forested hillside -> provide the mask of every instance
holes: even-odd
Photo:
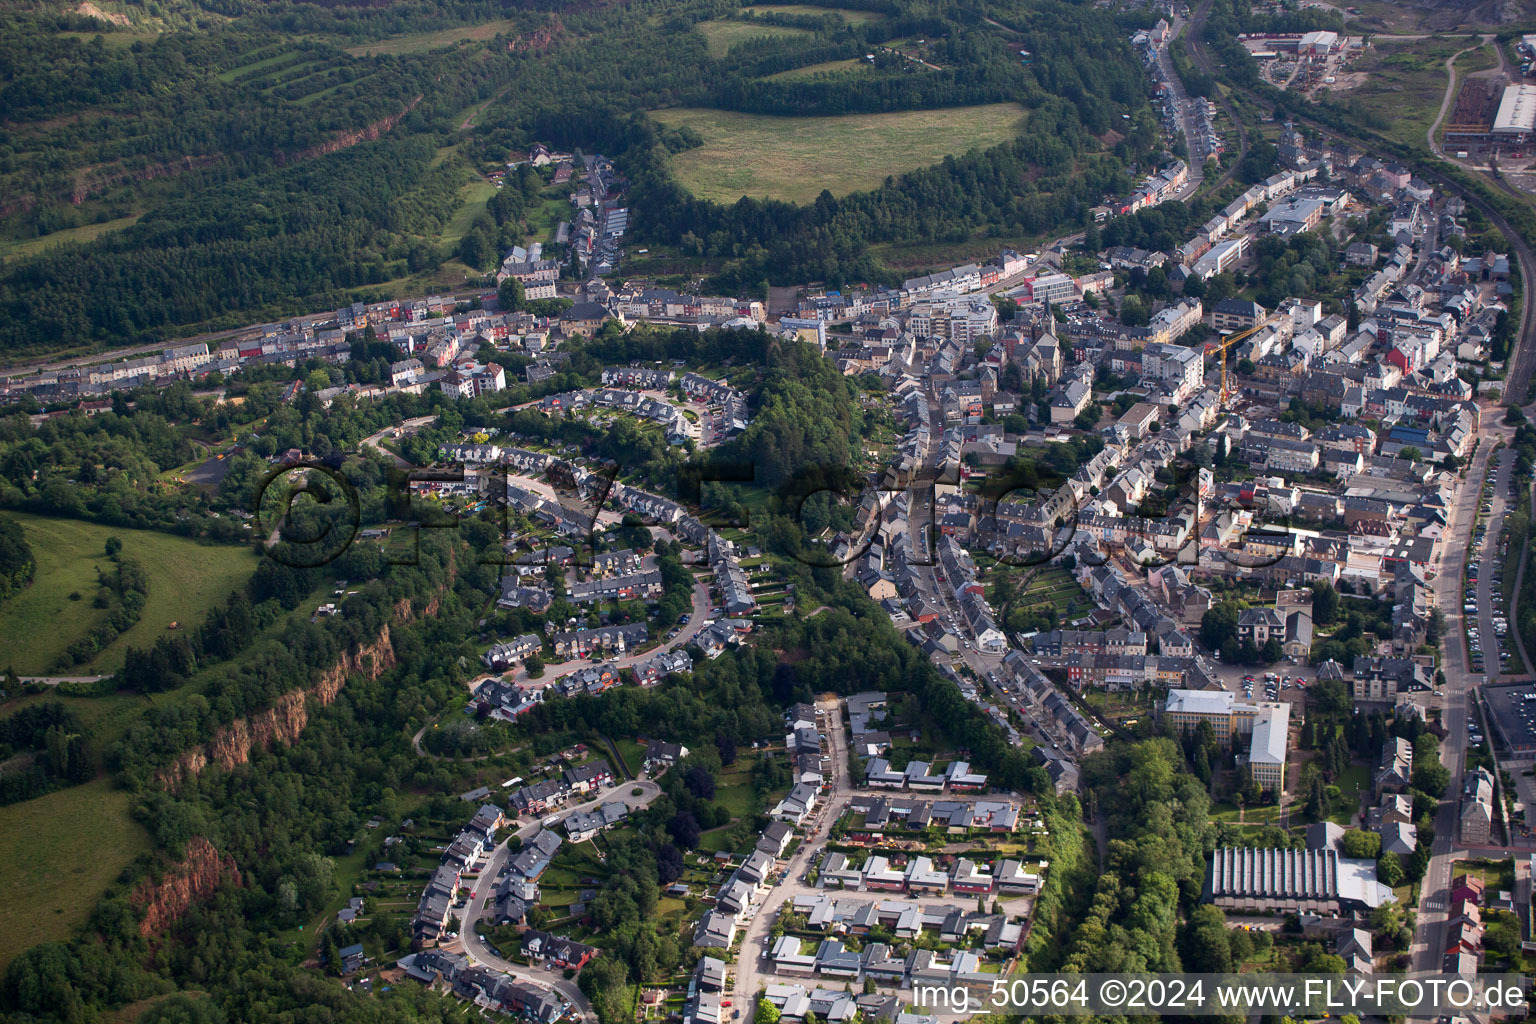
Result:
[[[15,355],[167,338],[392,292],[478,286],[496,243],[510,237],[497,211],[476,209],[492,192],[482,177],[538,141],[608,152],[631,181],[636,234],[703,260],[723,288],[760,291],[767,280],[875,278],[885,271],[866,248],[1034,233],[1077,222],[1103,192],[1123,189],[1130,164],[1151,154],[1156,138],[1141,72],[1124,41],[1133,23],[1059,0],[1008,3],[974,0],[943,12],[895,0],[856,24],[834,16],[746,16],[725,0],[688,0],[668,7],[416,2],[375,6],[180,0],[150,7],[105,5],[121,25],[21,4],[0,21],[0,353]],[[725,207],[696,201],[672,179],[667,157],[698,143],[687,132],[662,130],[644,112],[677,105],[814,117],[1001,102],[1021,103],[1029,118],[1018,141],[888,181],[876,190],[806,207],[752,201]],[[699,26],[747,22],[799,33],[792,38],[753,39],[713,57]],[[872,50],[882,57],[864,73],[773,80],[770,75]],[[927,40],[923,62],[896,54],[915,37]]]

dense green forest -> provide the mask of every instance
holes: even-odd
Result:
[[[0,600],[10,596],[29,585],[34,577],[36,569],[35,556],[19,524],[9,519],[0,519]]]
[[[527,201],[494,202],[451,236],[446,225],[467,201],[460,186],[541,141],[609,153],[629,179],[636,236],[704,258],[721,287],[757,291],[763,283],[888,277],[866,248],[873,243],[917,244],[1033,234],[1081,221],[1088,206],[1131,183],[1128,171],[1159,147],[1142,72],[1124,40],[1134,21],[1059,0],[967,4],[943,12],[895,0],[873,21],[778,16],[815,35],[757,42],[712,58],[694,24],[736,12],[725,0],[588,8],[414,2],[385,8],[210,0],[157,5],[129,29],[22,5],[0,17],[0,254],[0,351],[12,354],[150,340],[332,306],[412,281],[422,291],[465,279],[434,274],[455,255],[472,280],[512,238]],[[946,107],[1007,100],[1023,104],[1029,119],[1018,141],[887,181],[873,191],[804,206],[746,201],[727,208],[697,201],[675,184],[666,157],[697,142],[687,130],[662,131],[644,111],[687,105],[808,116]],[[777,71],[855,55],[902,35],[928,37],[937,65],[918,74],[881,66],[855,78],[768,79]],[[37,254],[3,247],[37,239],[62,241]],[[399,47],[372,55],[357,43],[387,37]],[[454,39],[452,26],[476,30],[474,39]]]

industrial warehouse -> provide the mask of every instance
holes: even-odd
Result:
[[[1244,847],[1220,847],[1213,852],[1204,897],[1223,909],[1250,912],[1272,911],[1333,915],[1375,908],[1394,901],[1391,888],[1377,881],[1375,862],[1347,858],[1331,847],[1298,850]]]

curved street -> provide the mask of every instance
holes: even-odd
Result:
[[[573,1005],[571,1020],[576,1024],[593,1019],[591,1005],[579,988],[575,978],[566,979],[560,971],[529,967],[512,962],[492,952],[488,944],[475,930],[488,901],[493,897],[498,879],[506,867],[510,856],[508,844],[513,835],[523,844],[542,829],[544,818],[540,817],[520,827],[493,850],[474,885],[471,896],[462,913],[458,941],[471,960],[519,979],[554,991]],[[634,780],[622,782],[584,803],[566,807],[552,817],[562,821],[574,812],[590,810],[606,802],[621,800],[633,811],[647,806],[661,795],[660,787],[642,774]],[[632,793],[637,788],[641,791],[639,795]],[[452,950],[452,943],[444,947]]]
[[[500,674],[502,678],[522,685],[542,688],[567,675],[584,668],[599,664],[613,665],[621,670],[649,660],[660,653],[669,652],[690,643],[702,631],[709,620],[710,603],[709,590],[704,584],[695,583],[692,595],[692,604],[688,623],[674,638],[640,652],[613,658],[575,659],[546,667],[539,679],[530,679],[521,663],[513,672]],[[476,677],[469,685],[473,687],[483,680],[498,675],[491,673]]]
[[[1426,137],[1429,146],[1436,155],[1451,162],[1456,162],[1447,157],[1438,143],[1436,136],[1456,97],[1459,78],[1455,66],[1460,57],[1481,48],[1494,40],[1494,36],[1486,35],[1481,37],[1477,45],[1464,48],[1446,59],[1447,85],[1440,107],[1434,120],[1427,130]]]
[[[393,460],[397,468],[406,469],[418,468],[412,463],[384,447],[382,441],[387,437],[398,437],[404,434],[418,430],[423,426],[435,421],[438,417],[434,414],[405,420],[401,424],[385,428],[363,439],[360,443],[361,447],[372,448],[385,454]]]

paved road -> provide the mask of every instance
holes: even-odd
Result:
[[[1468,669],[1464,645],[1454,639],[1461,631],[1461,590],[1464,552],[1494,438],[1491,431],[1483,433],[1483,441],[1457,500],[1439,575],[1433,586],[1437,605],[1445,612],[1451,642],[1445,644],[1442,663],[1448,679],[1443,718],[1448,734],[1440,753],[1454,780],[1439,808],[1431,861],[1423,881],[1413,953],[1415,970],[1438,970],[1444,929],[1446,893],[1451,872],[1457,798],[1467,742],[1466,715],[1474,685]],[[1505,236],[1518,261],[1523,278],[1536,275],[1536,251],[1494,206],[1430,167],[1417,166],[1422,176],[1479,209]],[[1507,392],[1516,402],[1525,400],[1536,364],[1535,303],[1525,302],[1511,362]],[[1378,147],[1367,132],[1342,132],[1299,114],[1294,119],[1328,138],[1342,141],[1369,151]],[[1197,43],[1198,31],[1191,31],[1191,58],[1208,74],[1215,70]],[[1193,20],[1198,24],[1207,15],[1212,0],[1202,0]],[[1494,183],[1525,202],[1526,198],[1502,179],[1494,178]],[[1490,523],[1489,536],[1496,537],[1500,523]],[[1488,425],[1490,412],[1484,411],[1482,422]],[[1529,417],[1535,405],[1526,409]]]
[[[690,643],[705,627],[705,623],[711,621],[709,590],[704,584],[696,583],[693,590],[691,611],[687,625],[672,639],[642,652],[614,658],[578,659],[546,667],[543,675],[538,679],[529,679],[525,668],[520,665],[511,673],[501,675],[521,685],[541,688],[568,674],[596,664],[609,664],[624,669],[645,661],[662,652],[669,652]],[[470,683],[471,688],[496,673],[478,677]]]
[[[592,514],[593,499],[583,496],[579,498],[569,494],[563,498],[547,480],[510,473],[509,466],[503,465],[499,467],[485,467],[482,472],[500,469],[507,470],[507,484],[520,487],[567,509],[572,508],[572,503],[576,505],[575,511],[585,515]],[[620,524],[623,517],[621,513],[601,507],[596,514],[595,519],[597,526],[604,528]],[[668,539],[673,539],[669,533]]]
[[[1458,498],[1439,576],[1433,585],[1437,604],[1445,612],[1450,640],[1444,647],[1443,664],[1448,680],[1442,718],[1449,732],[1441,748],[1441,758],[1451,770],[1453,781],[1436,817],[1436,835],[1431,861],[1421,886],[1420,909],[1413,951],[1415,970],[1439,970],[1444,927],[1446,894],[1451,874],[1457,799],[1467,743],[1466,716],[1474,685],[1469,672],[1464,645],[1455,640],[1462,628],[1461,587],[1465,542],[1468,538],[1494,438],[1494,430],[1483,432],[1483,441]],[[1495,207],[1429,168],[1420,167],[1421,174],[1475,206],[1505,234],[1525,276],[1536,274],[1536,252]],[[1516,402],[1525,399],[1536,363],[1535,303],[1523,303],[1521,322],[1512,356],[1507,392]],[[1343,133],[1299,115],[1297,120],[1331,138],[1369,150],[1375,148],[1372,140],[1357,133]],[[1206,72],[1214,71],[1192,40],[1191,55]],[[1210,0],[1203,0],[1195,19],[1201,21],[1210,7]],[[1490,523],[1489,536],[1496,537],[1500,523]],[[1519,193],[1500,180],[1499,185],[1518,197]],[[1485,412],[1481,420],[1488,427],[1492,413]]]
[[[491,952],[489,945],[476,933],[476,925],[488,901],[493,897],[498,877],[504,870],[510,857],[507,840],[503,840],[492,852],[476,883],[461,918],[459,941],[467,955],[473,960],[518,978],[555,991],[574,1006],[572,1021],[579,1024],[591,1014],[591,1006],[574,979],[566,980],[559,971],[548,971],[523,966],[504,959]],[[562,820],[574,812],[589,810],[602,803],[618,799],[634,810],[648,805],[660,795],[660,786],[642,776],[634,781],[621,783],[584,803],[563,809],[558,815]],[[522,826],[513,834],[523,843],[542,829],[542,819],[536,819]],[[631,794],[637,786],[641,791],[639,797]]]
[[[101,675],[85,675],[83,676],[19,676],[19,681],[24,684],[34,683],[49,686],[56,686],[62,683],[94,683],[108,677]]]
[[[1462,582],[1466,560],[1466,546],[1472,535],[1480,499],[1481,489],[1491,456],[1495,431],[1490,422],[1498,410],[1483,410],[1485,434],[1452,509],[1439,574],[1431,585],[1435,603],[1446,616],[1446,641],[1442,647],[1442,666],[1447,678],[1443,701],[1442,721],[1448,733],[1440,748],[1441,761],[1450,769],[1452,781],[1436,815],[1434,841],[1431,860],[1421,884],[1417,926],[1411,951],[1416,971],[1440,971],[1444,946],[1443,942],[1457,818],[1457,796],[1460,791],[1468,739],[1466,723],[1468,705],[1481,676],[1472,676],[1463,637]],[[1487,543],[1496,543],[1498,524],[1490,521]],[[1480,613],[1488,602],[1480,602]]]
[[[1501,667],[1498,657],[1500,647],[1492,619],[1502,613],[1502,589],[1493,582],[1494,571],[1508,560],[1499,553],[1500,533],[1506,517],[1513,506],[1509,498],[1513,474],[1514,450],[1506,445],[1495,457],[1490,450],[1490,460],[1495,462],[1489,472],[1494,483],[1484,541],[1476,550],[1475,558],[1480,566],[1476,588],[1478,609],[1476,622],[1488,677],[1505,677],[1494,681],[1509,681],[1529,677],[1529,665],[1523,675],[1512,660],[1507,670]],[[1500,434],[1484,435],[1482,444],[1491,448]],[[1511,630],[1511,645],[1518,650],[1518,630]]]
[[[407,469],[416,468],[414,464],[385,448],[382,443],[385,437],[394,437],[404,433],[413,432],[437,419],[436,415],[412,418],[404,421],[400,424],[388,427],[362,440],[361,445],[379,450],[392,458],[398,468]]]
[[[772,888],[747,923],[741,937],[731,991],[736,1009],[741,1009],[745,1018],[750,1019],[750,1001],[765,982],[762,977],[763,959],[768,950],[768,934],[771,923],[784,903],[795,894],[810,890],[803,882],[805,874],[826,843],[832,824],[836,821],[852,790],[848,764],[848,752],[839,702],[835,699],[817,702],[817,709],[824,714],[823,735],[828,736],[828,754],[832,761],[832,780],[830,788],[800,845],[784,867],[787,881]]]
[[[1208,16],[1212,0],[1203,0],[1192,14],[1189,24],[1189,30],[1185,35],[1187,42],[1187,51],[1193,64],[1208,76],[1216,77],[1216,70],[1205,51],[1201,37],[1203,23]],[[1247,127],[1238,117],[1235,109],[1226,95],[1219,95],[1213,99],[1226,113],[1238,135],[1238,153],[1226,172],[1213,185],[1212,190],[1220,189],[1232,179],[1248,153],[1249,144]]]
[[[1447,77],[1446,89],[1440,107],[1434,120],[1427,130],[1426,137],[1429,146],[1434,153],[1444,159],[1450,160],[1442,150],[1437,140],[1438,131],[1456,97],[1457,91],[1458,75],[1455,69],[1455,63],[1462,55],[1482,47],[1495,38],[1492,36],[1483,36],[1477,45],[1465,48],[1448,57],[1445,62]]]
[[[1171,26],[1171,35],[1169,44],[1157,49],[1157,62],[1174,96],[1186,144],[1186,163],[1188,167],[1188,180],[1178,198],[1182,202],[1192,201],[1203,180],[1205,160],[1191,105],[1182,81],[1175,71],[1171,57],[1171,41],[1179,36],[1186,25],[1181,18],[1175,17]]]

